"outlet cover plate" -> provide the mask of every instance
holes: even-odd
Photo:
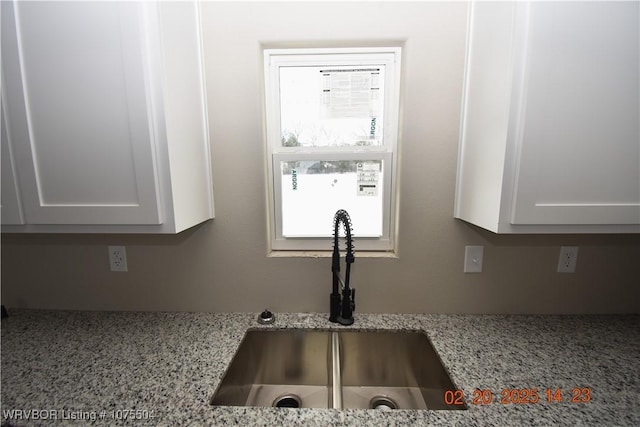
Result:
[[[126,250],[124,246],[108,246],[109,259],[110,263],[110,267],[111,271],[120,272],[128,272]]]
[[[478,273],[482,272],[483,254],[484,246],[465,246],[465,247],[464,273]]]
[[[560,250],[557,272],[562,273],[575,273],[577,261],[578,253],[578,246],[563,246]]]

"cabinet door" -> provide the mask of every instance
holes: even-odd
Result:
[[[8,138],[7,123],[5,117],[4,96],[0,104],[0,113],[1,151],[0,155],[1,163],[1,198],[0,215],[2,224],[11,225],[18,225],[24,223],[22,215],[15,174],[15,168]]]
[[[526,94],[521,102],[524,107],[516,188],[514,198],[512,224],[640,224],[640,162],[639,105],[640,89],[639,4],[635,2],[551,2],[533,3],[530,7],[526,71],[524,77]]]
[[[139,4],[122,2],[2,2],[2,60],[5,70],[7,114],[26,221],[31,224],[161,224],[152,128],[147,89],[149,75],[145,68],[143,42]]]

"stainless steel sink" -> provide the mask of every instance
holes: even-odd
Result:
[[[426,334],[412,331],[325,331],[298,329],[281,330],[262,329],[248,331],[211,400],[211,404],[217,406],[267,406],[323,408],[398,409],[466,409],[466,405],[448,405],[444,403],[444,392],[456,388]]]

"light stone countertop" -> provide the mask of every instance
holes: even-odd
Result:
[[[181,313],[9,310],[10,317],[2,320],[1,363],[2,425],[164,425],[321,426],[348,425],[360,426],[441,425],[479,426],[496,425],[563,425],[640,426],[640,315],[552,316],[355,314],[356,322],[350,329],[422,330],[427,333],[457,386],[463,390],[469,409],[465,411],[400,411],[211,407],[208,402],[248,328],[302,328],[345,329],[328,322],[326,314],[278,314],[275,325],[259,326],[256,321],[257,313]],[[541,398],[537,404],[499,404],[501,389],[537,388]],[[490,389],[494,394],[494,402],[488,405],[472,404],[474,389]],[[590,389],[591,401],[571,403],[571,390],[577,387]],[[547,403],[544,390],[561,388],[564,402]],[[134,417],[154,417],[140,420],[121,420],[128,409]],[[35,413],[50,419],[24,420]]]

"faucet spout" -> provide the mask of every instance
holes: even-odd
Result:
[[[341,209],[337,211],[334,217],[334,236],[332,260],[332,271],[333,281],[332,292],[330,298],[330,315],[329,320],[344,325],[350,325],[354,323],[353,312],[355,308],[355,289],[350,289],[350,274],[351,264],[355,261],[355,257],[353,253],[352,227],[350,218],[347,212]],[[345,275],[344,280],[340,274],[339,228],[341,223],[344,228],[346,236]],[[342,300],[339,292],[342,291]]]

